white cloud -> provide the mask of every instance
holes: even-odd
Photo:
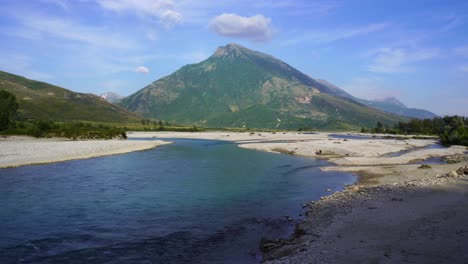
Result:
[[[380,23],[376,24],[371,24],[361,27],[353,27],[338,29],[331,29],[316,31],[312,31],[304,33],[301,37],[290,39],[283,42],[283,45],[292,45],[296,44],[300,42],[306,42],[327,43],[350,38],[375,32],[379,31],[386,28],[390,24],[384,23]]]
[[[234,14],[224,13],[218,16],[217,16],[211,20],[210,25],[211,29],[218,34],[225,36],[239,38],[243,38],[255,41],[266,41],[270,39],[272,34],[271,23],[271,19],[264,16],[260,14],[253,16],[249,17],[245,17]]]
[[[372,72],[383,73],[389,73],[406,72],[411,70],[410,65],[421,61],[429,60],[438,57],[440,53],[439,49],[431,49],[409,50],[402,48],[381,48],[379,49],[373,50],[367,53],[367,57],[368,56],[372,58],[372,63],[367,69]]]
[[[138,66],[135,70],[136,72],[146,74],[150,72],[150,71],[147,67],[143,66]]]
[[[99,5],[105,9],[120,13],[127,12],[131,12],[140,15],[158,19],[158,20],[166,29],[170,29],[176,25],[181,23],[183,19],[182,14],[175,10],[175,6],[173,0],[96,0]]]
[[[16,33],[12,32],[10,33],[20,37],[40,39],[45,36],[49,37],[50,36],[69,41],[87,44],[93,47],[97,47],[121,49],[127,49],[134,48],[138,45],[133,41],[118,34],[110,32],[107,28],[84,25],[71,20],[58,17],[47,16],[34,13],[26,13],[28,14],[14,15],[15,17],[24,27],[16,28]]]

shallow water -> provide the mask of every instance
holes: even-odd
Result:
[[[341,139],[363,139],[361,140],[375,139],[378,137],[374,136],[362,135],[351,134],[330,134],[329,136],[330,138]],[[381,139],[381,138],[377,138],[379,139]]]
[[[422,147],[417,147],[406,149],[400,151],[388,153],[382,156],[389,157],[396,157],[412,152],[417,150],[436,149],[441,149],[446,148],[445,146],[435,143],[437,144],[432,144]]]
[[[258,245],[262,237],[273,238],[290,234],[293,223],[285,215],[297,220],[302,211],[301,204],[327,194],[326,189],[338,190],[356,179],[351,173],[321,172],[317,167],[328,163],[308,158],[246,150],[224,141],[190,140],[177,139],[175,144],[162,146],[151,150],[118,155],[50,164],[18,167],[0,170],[0,199],[2,206],[0,213],[0,263],[238,263],[255,263],[259,261]]]

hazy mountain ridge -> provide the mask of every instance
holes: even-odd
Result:
[[[414,108],[409,108],[397,99],[392,97],[389,98],[379,99],[373,100],[357,99],[361,102],[366,105],[380,109],[387,112],[396,114],[409,117],[421,119],[430,119],[439,116],[427,110]]]
[[[31,80],[24,77],[1,71],[0,72],[0,90],[5,90],[12,93],[16,96],[19,106],[18,114],[20,119],[58,120],[62,121],[69,120],[93,121],[102,122],[136,122],[140,120],[139,116],[119,106],[110,103],[95,94],[78,93],[48,83]]]
[[[120,101],[125,97],[113,92],[107,92],[105,93],[99,95],[99,96],[109,102],[115,104],[120,102]]]
[[[172,74],[158,80],[122,100],[122,105],[149,118],[169,120],[178,123],[204,125],[214,127],[250,127],[283,128],[313,127],[318,128],[355,128],[363,126],[374,126],[378,120],[388,124],[402,119],[402,118],[364,105],[355,101],[345,92],[338,88],[331,87],[302,73],[284,62],[272,56],[248,49],[235,44],[229,44],[217,49],[211,57],[199,63],[187,65]]]
[[[414,108],[409,108],[396,98],[392,97],[389,97],[381,99],[368,100],[355,97],[346,92],[340,88],[324,80],[319,79],[318,81],[329,88],[335,90],[335,93],[347,98],[349,98],[365,105],[390,113],[394,114],[413,118],[424,119],[431,119],[438,116],[437,115],[427,110]]]

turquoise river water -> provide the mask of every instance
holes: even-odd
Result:
[[[162,146],[151,150],[118,155],[42,165],[24,166],[16,168],[0,169],[0,263],[257,263],[262,260],[258,249],[261,238],[275,238],[287,236],[303,211],[302,204],[327,194],[326,189],[339,190],[346,184],[354,182],[356,176],[344,173],[321,172],[318,167],[328,164],[324,161],[301,157],[261,152],[239,148],[235,144],[221,141],[174,139],[174,144]]]

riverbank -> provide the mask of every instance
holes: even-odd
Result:
[[[421,179],[370,186],[353,186],[324,198],[319,201],[307,204],[307,215],[304,221],[296,227],[296,232],[289,240],[267,241],[262,245],[268,264],[289,263],[446,263],[465,263],[468,258],[466,247],[468,240],[468,174],[450,172],[452,173],[436,176],[431,175]]]
[[[462,154],[468,150],[466,147],[461,146],[443,147],[437,144],[437,139],[415,139],[411,137],[397,136],[393,138],[384,138],[391,135],[383,135],[377,136],[360,134],[361,138],[337,138],[333,136],[345,137],[354,135],[346,133],[327,133],[323,132],[311,133],[287,132],[258,132],[254,133],[240,132],[197,132],[193,133],[173,132],[128,132],[129,138],[163,138],[187,138],[231,141],[239,145],[239,147],[262,151],[291,154],[324,159],[328,160],[340,166],[340,171],[347,167],[351,171],[356,171],[350,167],[360,166],[364,168],[368,166],[398,165],[411,163],[417,161],[425,160],[429,158]]]
[[[449,148],[439,147],[434,139],[417,139],[402,137],[397,139],[377,138],[336,138],[327,133],[304,134],[296,133],[240,133],[210,132],[211,133],[129,135],[140,137],[184,137],[233,141],[241,147],[257,150],[307,156],[326,159],[337,165],[322,168],[322,170],[346,171],[355,173],[360,176],[357,183],[318,201],[306,204],[306,216],[303,222],[297,226],[296,231],[290,239],[275,241],[264,241],[261,246],[267,263],[398,263],[402,262],[425,263],[464,263],[468,258],[468,254],[465,249],[468,239],[468,175],[454,173],[458,168],[468,166],[467,160],[452,164],[431,164],[427,168],[416,162],[430,158],[463,154],[468,149],[460,146],[453,146]]]
[[[348,171],[359,175],[358,182],[342,191],[324,197],[319,201],[306,204],[306,216],[303,223],[299,224],[294,235],[289,239],[262,243],[265,258],[273,263],[390,263],[398,262],[437,263],[445,262],[461,263],[468,258],[464,249],[468,241],[468,177],[454,172],[446,174],[468,164],[466,158],[454,164],[430,164],[429,168],[415,162],[434,157],[460,155],[468,150],[464,147],[456,146],[445,148],[437,145],[435,139],[415,139],[408,137],[402,137],[391,139],[379,137],[353,137],[344,133],[338,137],[327,133],[316,133],[310,134],[293,132],[261,133],[212,132],[196,133],[158,132],[141,133],[128,133],[129,138],[141,140],[115,141],[126,144],[164,144],[163,140],[167,138],[187,138],[231,141],[241,147],[255,150],[306,156],[325,159],[334,162],[335,166],[322,167],[321,170]],[[79,157],[79,153],[71,153],[73,149],[98,148],[100,141],[65,141],[58,139],[48,139],[34,140],[16,138],[15,140],[0,141],[0,161],[8,157],[31,161],[37,158],[54,156],[63,158],[63,153],[69,153],[71,160]],[[4,152],[8,143],[12,141],[9,152]],[[103,145],[108,145],[114,141],[104,141]]]
[[[0,138],[0,168],[15,167],[25,165],[48,163],[77,159],[81,159],[125,153],[150,149],[170,142],[155,140],[137,140],[132,141],[124,140],[103,140],[75,141],[58,138],[42,139],[38,139],[30,137],[18,136],[12,136],[14,137]]]

